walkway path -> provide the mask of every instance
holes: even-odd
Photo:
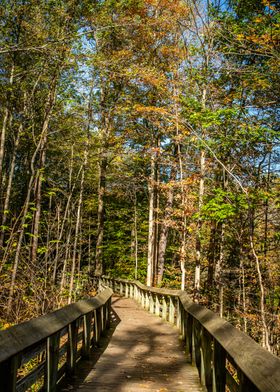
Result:
[[[112,302],[116,318],[113,325],[114,332],[107,348],[103,347],[88,361],[83,361],[72,384],[64,387],[62,391],[93,392],[173,392],[197,392],[203,390],[200,384],[197,369],[189,364],[179,340],[176,328],[167,323],[143,310],[132,300],[118,297],[114,297]],[[100,354],[100,359],[95,363]],[[107,343],[103,341],[103,346]]]

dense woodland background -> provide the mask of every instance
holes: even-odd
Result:
[[[152,285],[186,289],[195,300],[219,313],[275,353],[280,353],[280,326],[278,317],[280,298],[279,263],[280,259],[279,94],[279,2],[266,0],[102,0],[3,0],[0,4],[0,125],[1,129],[0,152],[0,263],[1,277],[0,300],[0,323],[2,328],[50,311],[80,297],[90,288],[88,280],[95,273],[104,273],[131,279],[135,278]]]

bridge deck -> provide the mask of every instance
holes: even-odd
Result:
[[[63,387],[62,391],[93,392],[145,392],[149,391],[156,392],[181,392],[185,391],[192,392],[203,390],[200,384],[197,369],[188,362],[182,347],[178,339],[178,332],[174,327],[155,316],[143,310],[132,300],[118,297],[114,297],[112,303],[116,318],[111,328],[115,330],[107,347],[104,339],[100,348],[88,361],[82,361],[72,384]],[[96,364],[96,359],[100,357]]]

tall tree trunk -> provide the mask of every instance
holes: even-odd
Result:
[[[0,188],[2,184],[3,166],[4,154],[5,150],[6,134],[9,117],[10,114],[8,106],[8,96],[6,106],[4,110],[4,115],[2,125],[0,141]],[[12,64],[9,81],[9,87],[11,87],[13,83],[14,77],[14,64]]]
[[[80,229],[81,223],[81,210],[83,199],[84,185],[85,175],[85,171],[87,166],[88,156],[88,139],[87,142],[86,148],[84,152],[84,159],[81,177],[80,190],[79,198],[78,202],[77,215],[75,228],[74,241],[73,247],[72,262],[69,291],[68,303],[71,303],[73,290],[74,290],[74,283],[76,268],[76,263],[77,249]],[[78,269],[78,274],[79,272],[79,267]]]
[[[148,237],[148,243],[147,266],[147,278],[146,282],[147,286],[152,286],[153,282],[154,270],[153,271],[154,262],[153,257],[154,259],[154,240],[155,236],[154,227],[154,209],[155,187],[155,154],[153,150],[151,153],[151,164],[150,169],[151,169],[148,187],[149,191],[149,204]]]
[[[1,231],[0,236],[0,249],[3,247],[4,243],[5,232],[4,227],[6,224],[7,220],[11,194],[12,186],[16,162],[16,156],[23,127],[21,122],[19,127],[17,136],[15,142],[13,152],[12,159],[9,171],[8,181],[7,186],[5,198],[4,200],[3,215],[1,224],[3,228]]]
[[[197,229],[196,240],[196,260],[195,271],[194,294],[194,301],[197,302],[199,301],[200,291],[200,283],[201,261],[201,230],[202,228],[201,211],[203,203],[204,192],[205,170],[205,151],[201,149],[200,158],[200,175],[199,190],[198,213]]]
[[[216,221],[212,221],[211,224],[211,228],[209,244],[207,255],[208,266],[207,283],[207,294],[208,306],[211,306],[213,299],[214,276],[215,264],[216,257],[217,241],[217,225]]]
[[[36,262],[38,245],[39,235],[39,228],[40,224],[42,195],[41,193],[42,189],[43,173],[45,167],[46,155],[46,150],[49,124],[55,103],[56,93],[56,88],[58,75],[54,76],[46,104],[46,109],[45,118],[43,123],[41,135],[42,135],[42,139],[40,149],[40,159],[38,171],[38,175],[36,191],[35,213],[33,225],[32,247],[31,250],[31,260],[34,264]]]
[[[60,231],[61,233],[60,224],[61,221],[60,216],[61,210],[61,206],[59,203],[57,207],[56,218],[57,224],[56,235],[57,241],[56,239],[55,256],[53,265],[52,280],[53,284],[55,284],[57,273],[58,265],[59,249],[61,245],[60,246],[60,241],[57,239],[60,238]]]
[[[29,182],[27,191],[27,195],[25,201],[22,212],[22,217],[20,221],[19,234],[13,266],[12,273],[11,282],[8,299],[7,306],[7,312],[9,316],[11,309],[12,303],[15,285],[18,268],[21,249],[24,232],[24,227],[29,206],[33,185],[36,177],[35,172],[35,161],[38,154],[44,145],[48,128],[49,121],[53,107],[56,89],[56,82],[57,78],[55,78],[53,87],[50,91],[47,102],[46,115],[43,125],[41,134],[35,150],[32,156],[30,165],[31,171],[31,176]]]
[[[137,224],[138,224],[137,220],[138,216],[137,211],[137,196],[135,192],[134,205],[134,245],[135,243],[134,250],[135,269],[135,271],[134,275],[135,279],[138,279],[138,229]]]
[[[159,176],[157,160],[156,159],[155,170],[155,176],[154,197],[154,232],[153,259],[153,269],[152,267],[153,272],[152,285],[155,286],[157,282],[157,276],[158,264],[159,242],[159,230],[158,215],[160,201],[159,198],[159,180],[158,176]],[[158,144],[157,149],[159,149],[159,141],[158,139]]]
[[[95,266],[95,273],[100,276],[103,272],[103,253],[102,249],[104,232],[105,214],[104,201],[106,189],[106,183],[107,167],[108,163],[106,157],[102,157],[99,166],[99,173],[98,196],[98,201],[97,224],[97,238],[96,243]]]
[[[68,233],[66,237],[65,251],[65,255],[63,263],[62,274],[61,272],[60,290],[60,294],[62,293],[65,287],[66,279],[66,273],[68,265],[68,259],[70,251],[70,241],[72,237],[72,222],[71,217],[69,212],[68,211],[69,226]]]
[[[171,218],[172,214],[173,201],[174,197],[174,188],[172,183],[175,179],[176,175],[176,169],[175,164],[173,164],[171,170],[169,186],[166,204],[165,207],[165,213],[161,227],[158,252],[158,261],[157,284],[160,285],[162,281],[163,277],[164,269],[165,257],[167,244],[169,231],[169,222]]]
[[[221,225],[220,238],[220,242],[219,257],[216,265],[215,272],[215,280],[218,288],[219,304],[219,313],[220,317],[223,317],[223,289],[222,272],[222,268],[224,260],[224,228],[225,226],[223,222]]]
[[[269,351],[271,351],[271,347],[269,341],[269,330],[267,324],[265,310],[265,291],[261,269],[260,261],[255,249],[253,233],[253,231],[251,231],[250,238],[250,245],[255,261],[259,285],[260,293],[260,309],[263,333],[262,336],[262,345]]]

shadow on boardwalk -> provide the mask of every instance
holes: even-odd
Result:
[[[60,391],[99,392],[125,392],[152,391],[165,392],[202,391],[196,368],[192,367],[185,356],[183,348],[178,338],[178,331],[169,324],[143,310],[132,300],[114,297],[113,303],[112,324],[109,332],[100,342],[100,348],[95,349],[88,361],[82,361],[77,369],[76,375],[69,384],[61,387]]]

